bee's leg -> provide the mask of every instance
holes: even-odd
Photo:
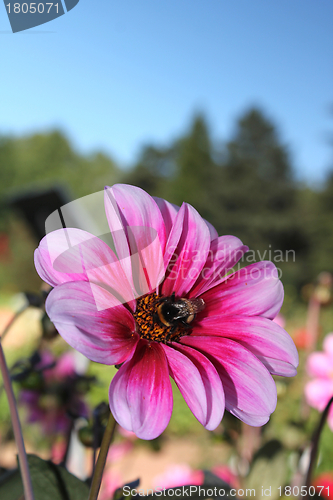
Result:
[[[191,324],[187,323],[186,320],[182,319],[180,321],[182,325],[183,326],[188,329],[192,327]]]

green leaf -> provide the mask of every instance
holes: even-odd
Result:
[[[28,455],[28,461],[35,499],[36,500],[85,500],[88,498],[89,488],[86,484],[70,473],[64,468],[54,464],[50,461],[45,461],[34,455]]]
[[[278,500],[279,496],[279,492],[278,488],[282,485],[286,484],[287,474],[287,468],[286,453],[278,440],[271,440],[262,447],[255,455],[250,472],[246,480],[246,488],[250,490],[255,490],[255,495],[257,500],[266,500],[267,496],[271,500]]]
[[[8,471],[0,476],[0,498],[4,500],[18,500],[22,497],[23,493],[23,486],[19,470],[17,468],[16,470]]]
[[[56,465],[49,461],[45,461],[34,455],[28,455],[28,462],[35,496],[35,500],[84,500],[88,498],[89,488],[86,484],[70,473],[63,467]]]
[[[64,468],[54,464],[50,461],[46,461],[34,455],[28,455],[28,461],[34,494],[36,500],[87,500],[90,488],[86,484],[70,473]],[[4,500],[20,500],[23,494],[23,485],[19,470],[12,471],[8,471],[0,477],[0,498]]]

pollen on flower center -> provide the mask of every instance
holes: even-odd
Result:
[[[160,299],[155,292],[154,293],[141,297],[137,301],[136,310],[133,314],[134,318],[135,318],[137,331],[140,337],[148,340],[166,343],[176,341],[182,336],[190,334],[190,330],[181,324],[177,324],[176,327],[163,325],[158,318],[157,309]]]

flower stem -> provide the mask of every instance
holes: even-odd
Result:
[[[67,434],[66,445],[66,447],[64,455],[60,465],[66,468],[69,451],[71,443],[72,434],[74,429],[74,421],[75,420],[71,419],[71,423]]]
[[[23,437],[13,390],[7,365],[2,347],[1,338],[0,340],[0,367],[3,379],[4,387],[7,395],[11,417],[14,435],[18,451],[19,461],[24,490],[25,500],[34,500],[34,496],[32,486],[26,454]]]
[[[97,500],[101,484],[104,469],[109,448],[114,436],[116,427],[116,422],[113,417],[111,412],[109,418],[103,437],[100,450],[95,468],[91,486],[88,500]]]
[[[309,492],[309,487],[311,486],[312,474],[313,469],[317,455],[319,443],[320,436],[328,414],[330,407],[333,402],[333,396],[332,396],[325,408],[321,416],[318,426],[313,435],[311,443],[311,450],[310,461],[306,478],[306,491]]]

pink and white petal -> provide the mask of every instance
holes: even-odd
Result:
[[[333,366],[332,359],[324,352],[313,352],[308,358],[306,367],[309,375],[316,377],[329,378],[333,376]]]
[[[264,425],[269,421],[270,415],[263,415],[265,416],[258,415],[254,415],[243,411],[238,408],[234,408],[228,410],[230,413],[248,425],[255,427],[260,427]]]
[[[117,422],[128,431],[133,431],[140,439],[153,439],[159,436],[166,428],[170,420],[173,406],[172,389],[169,377],[167,360],[164,351],[160,345],[154,342],[150,343],[144,340],[140,340],[133,356],[119,370],[111,382],[109,396],[111,410]]]
[[[172,267],[177,259],[177,255],[175,253],[179,244],[180,239],[183,231],[184,222],[185,218],[185,210],[186,212],[185,204],[183,203],[173,220],[172,228],[168,236],[164,254],[164,267],[166,271],[166,276],[171,271]]]
[[[135,247],[138,248],[137,241],[141,241],[140,246],[143,242],[143,238],[146,238],[146,245],[141,247],[141,249],[131,257],[132,267],[133,279],[138,295],[141,296],[155,291],[163,280],[165,275],[164,270],[164,261],[160,241],[153,229],[149,228],[134,228],[133,226],[129,232],[131,234],[130,239],[133,242]]]
[[[209,430],[213,430],[218,426],[222,419],[224,411],[224,394],[221,381],[216,370],[210,361],[202,354],[194,349],[184,346],[174,344],[172,347],[165,345],[162,346],[166,354],[169,366],[170,374],[175,381],[186,402],[194,415],[204,427]]]
[[[219,237],[210,243],[211,245],[207,260],[196,283],[190,293],[190,297],[195,297],[203,293],[223,281],[225,281],[227,273],[232,269],[248,250],[248,247],[244,245],[240,239],[236,237],[227,235]]]
[[[153,197],[159,207],[163,217],[165,225],[167,237],[170,233],[177,214],[180,209],[178,205],[173,204],[161,198]],[[218,236],[218,233],[214,226],[206,220],[204,220],[208,228],[210,233],[210,237],[211,241],[215,240]]]
[[[115,262],[98,267],[87,271],[87,275],[90,283],[103,287],[113,295],[118,298],[121,303],[127,303],[131,310],[135,312],[136,304],[135,298],[137,295],[128,281],[120,261],[116,260]],[[97,300],[96,303],[97,307],[100,311],[104,306],[103,301],[100,305]]]
[[[132,315],[119,301],[106,290],[88,282],[81,281],[62,284],[53,289],[46,300],[46,311],[59,333],[69,345],[93,361],[109,365],[122,363],[131,355],[138,341],[139,337],[135,330],[135,323]],[[105,306],[102,310],[97,310],[96,301]]]
[[[207,225],[195,209],[190,205],[184,203],[181,207],[176,217],[169,239],[167,243],[166,254],[171,255],[170,249],[172,248],[174,263],[165,260],[165,264],[168,264],[168,274],[163,284],[162,291],[165,296],[168,296],[175,292],[177,296],[183,296],[188,293],[196,281],[207,259],[210,246],[210,233]],[[178,243],[179,229],[182,225],[182,230]]]
[[[284,376],[295,376],[297,372],[296,368],[298,365],[298,353],[293,341],[287,332],[274,322],[266,318],[257,316],[235,316],[212,316],[204,318],[193,328],[192,336],[215,336],[227,338],[238,342],[254,354],[266,367],[272,374]]]
[[[105,188],[105,199],[106,213],[111,231],[121,229],[126,231],[128,227],[136,227],[151,228],[155,229],[159,239],[162,250],[164,250],[166,239],[166,233],[163,218],[159,208],[156,202],[150,195],[140,188],[134,186],[122,184],[115,184],[114,186]],[[143,247],[146,243],[143,233]],[[141,248],[139,240],[136,244]]]
[[[92,234],[82,230],[74,228],[65,228],[51,232],[44,237],[35,251],[35,265],[38,273],[43,280],[52,286],[72,281],[88,281],[87,271],[91,271],[95,268],[115,262],[117,259],[114,253],[107,244]]]
[[[121,184],[117,184],[112,187],[105,187],[105,207],[107,218],[118,255],[126,275],[131,284],[134,283],[137,289],[138,296],[155,290],[164,277],[163,257],[166,241],[166,234],[164,221],[158,205],[150,195],[138,187]]]
[[[164,221],[166,232],[167,237],[168,237],[170,233],[178,212],[180,209],[180,207],[176,205],[169,202],[168,201],[158,197],[153,197],[161,212]]]
[[[319,379],[319,378],[311,381],[306,384],[304,391],[308,404],[313,407],[320,411],[323,411],[329,400],[333,395],[333,380],[325,379]]]
[[[204,218],[205,223],[206,223],[210,233],[210,240],[213,241],[218,238],[218,233],[214,226],[209,222],[205,219]]]
[[[276,386],[271,376],[265,366],[258,360],[256,356],[240,344],[229,339],[209,336],[205,337],[194,337],[193,335],[181,337],[180,342],[198,350],[208,357],[215,367],[221,379],[225,395],[226,409],[230,412],[237,415],[239,418],[250,425],[263,425],[259,422],[266,420],[276,407],[277,397]]]
[[[262,261],[243,268],[231,275],[223,282],[201,295],[206,304],[205,315],[213,316],[222,315],[234,315],[263,316],[270,319],[274,319],[282,306],[284,293],[282,284],[278,277],[278,272],[274,264],[269,261]]]
[[[74,228],[67,228],[54,231],[45,236],[41,241],[39,246],[35,251],[35,263],[36,269],[41,278],[52,286],[55,286],[63,283],[77,281],[89,281],[109,289],[117,290],[117,293],[123,303],[130,302],[131,306],[135,308],[134,298],[134,294],[120,266],[116,256],[106,243],[97,237],[85,231]]]
[[[272,375],[276,375],[286,377],[293,377],[297,375],[297,369],[292,364],[278,359],[272,358],[266,355],[266,356],[257,355],[258,360],[259,359]]]

